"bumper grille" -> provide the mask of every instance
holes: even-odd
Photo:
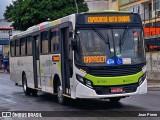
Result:
[[[129,93],[136,92],[138,85],[139,84],[134,84],[130,85],[119,86],[105,87],[95,87],[93,88],[96,92],[98,95],[102,95],[111,94],[116,94]],[[120,93],[111,93],[111,88],[114,87],[115,89],[115,87],[119,88],[123,88],[124,92]]]

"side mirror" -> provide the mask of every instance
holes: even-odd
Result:
[[[76,39],[72,39],[71,42],[72,50],[76,50],[77,48],[77,44]]]

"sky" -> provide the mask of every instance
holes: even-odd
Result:
[[[6,6],[10,5],[12,2],[13,1],[15,0],[0,0],[0,19],[3,19],[4,18],[3,15],[6,8]]]

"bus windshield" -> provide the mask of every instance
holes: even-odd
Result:
[[[80,29],[76,31],[77,48],[75,56],[76,60],[77,63],[83,65],[106,65],[106,66],[110,65],[114,65],[133,64],[137,64],[144,63],[145,61],[145,57],[143,36],[143,32],[142,28],[134,28],[130,27],[124,28],[95,28],[91,27],[93,28]]]

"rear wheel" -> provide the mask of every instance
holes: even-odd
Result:
[[[116,97],[114,98],[109,98],[110,102],[114,103],[118,103],[121,99],[122,98]]]
[[[26,95],[30,95],[31,94],[31,90],[32,89],[28,88],[27,83],[26,75],[23,75],[23,81],[22,82],[23,90],[25,94]]]

